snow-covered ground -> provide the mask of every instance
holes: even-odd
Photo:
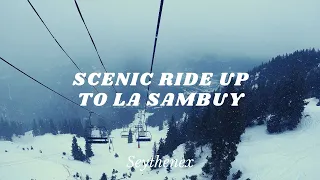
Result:
[[[72,135],[55,135],[47,134],[43,136],[33,137],[31,132],[26,133],[26,135],[20,138],[14,138],[13,142],[0,141],[0,180],[22,180],[26,179],[47,180],[55,179],[59,180],[68,179],[74,179],[73,175],[77,173],[84,179],[87,174],[93,179],[96,180],[100,179],[102,173],[106,173],[111,178],[113,169],[118,170],[117,178],[121,178],[124,172],[128,174],[132,171],[126,166],[131,164],[127,157],[135,156],[134,160],[141,159],[149,160],[152,156],[152,148],[155,142],[159,142],[160,138],[165,138],[167,130],[166,125],[163,131],[158,132],[158,128],[147,128],[152,134],[152,142],[142,142],[139,149],[136,142],[128,144],[126,139],[120,138],[122,128],[112,131],[111,136],[113,140],[114,151],[109,152],[109,145],[98,144],[92,146],[95,156],[91,158],[91,163],[89,164],[73,160],[71,156],[71,151]],[[193,167],[193,171],[186,169],[177,169],[173,168],[170,174],[164,168],[160,169],[158,173],[155,171],[150,172],[150,168],[140,171],[144,167],[136,168],[132,175],[131,179],[137,180],[164,179],[166,176],[171,177],[185,177],[185,175],[193,175],[200,171],[205,162],[205,155],[202,161]],[[185,145],[181,145],[175,150],[173,158],[182,159]],[[84,146],[85,142],[83,138],[78,138],[78,143],[84,152]],[[137,123],[139,119],[138,113],[133,122]],[[120,156],[115,158],[115,152]],[[63,152],[67,152],[64,157]],[[33,150],[30,149],[32,145]]]
[[[304,118],[303,118],[298,128],[294,131],[284,133],[276,135],[267,135],[265,126],[260,126],[248,129],[246,131],[242,138],[243,139],[238,148],[239,154],[233,164],[232,173],[240,169],[243,173],[243,179],[249,178],[252,180],[314,180],[320,178],[320,173],[319,169],[320,165],[320,157],[318,153],[320,152],[320,107],[316,105],[318,101],[317,99],[308,99],[307,102],[309,102],[304,111],[304,115],[310,115]]]
[[[128,144],[126,139],[120,139],[121,128],[113,131],[112,132],[114,151],[109,152],[109,145],[92,145],[95,155],[91,160],[91,164],[75,161],[71,157],[71,147],[72,135],[59,135],[55,136],[48,134],[37,137],[32,137],[31,132],[20,138],[14,138],[14,142],[0,141],[0,180],[22,180],[26,179],[49,180],[54,179],[58,180],[69,179],[74,179],[73,175],[78,172],[82,179],[88,174],[92,179],[96,180],[100,179],[102,173],[106,173],[109,178],[111,177],[113,168],[120,172],[116,174],[118,179],[122,177],[123,173],[131,173],[130,168],[126,167],[129,163],[128,157],[133,156],[140,159],[149,159],[152,155],[153,142],[159,142],[159,138],[164,138],[166,134],[166,127],[160,133],[157,128],[147,128],[152,134],[152,142],[141,143],[141,147],[137,148],[137,143]],[[304,118],[301,124],[297,130],[277,135],[268,135],[264,126],[255,127],[247,130],[242,137],[242,141],[239,146],[239,154],[233,164],[232,173],[238,170],[243,172],[242,179],[250,178],[252,180],[291,180],[296,179],[313,180],[320,176],[320,171],[316,171],[320,165],[320,157],[317,152],[320,152],[320,126],[318,118],[320,117],[320,107],[316,105],[319,100],[313,99],[309,99],[304,113],[309,116]],[[163,168],[158,171],[160,172],[147,170],[141,171],[137,166],[132,174],[131,179],[138,180],[163,180],[166,176],[170,179],[174,178],[179,180],[186,176],[199,175],[204,164],[206,156],[210,154],[208,148],[204,146],[204,152],[200,155],[199,148],[197,151],[198,158],[194,167],[190,168],[173,168],[170,174]],[[183,159],[184,145],[181,145],[174,151],[173,158],[178,159]],[[84,151],[84,139],[79,138],[78,142]],[[137,123],[138,115],[133,122]],[[198,176],[198,179],[205,179],[204,177]],[[115,158],[115,152],[120,156]],[[61,154],[66,151],[66,155]]]

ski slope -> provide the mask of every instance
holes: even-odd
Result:
[[[317,180],[320,176],[320,172],[318,169],[320,166],[320,158],[319,154],[320,150],[320,125],[319,121],[320,113],[320,106],[316,106],[318,99],[307,99],[308,105],[305,106],[304,115],[310,115],[303,118],[298,128],[294,131],[284,133],[276,135],[267,135],[265,126],[254,127],[246,130],[245,134],[243,134],[242,141],[239,145],[238,150],[239,154],[233,164],[232,173],[240,169],[243,173],[243,179],[249,178],[252,180]]]
[[[136,159],[150,159],[152,156],[152,148],[155,142],[159,142],[160,138],[165,138],[167,130],[166,125],[162,131],[158,131],[158,128],[147,128],[152,134],[152,142],[142,142],[139,149],[136,142],[128,144],[126,139],[119,138],[122,129],[118,129],[111,132],[111,136],[113,140],[114,151],[109,151],[109,145],[97,144],[93,144],[92,147],[95,156],[91,158],[91,164],[73,160],[71,156],[71,145],[73,135],[55,135],[47,134],[43,136],[33,137],[31,132],[26,133],[25,136],[19,138],[14,137],[12,142],[4,141],[0,141],[0,180],[22,180],[27,179],[46,180],[57,179],[55,180],[72,179],[76,179],[72,176],[78,172],[80,176],[78,179],[85,179],[85,175],[89,175],[92,179],[97,180],[101,177],[102,173],[106,173],[109,179],[112,175],[113,169],[117,170],[117,179],[122,177],[124,172],[128,174],[132,171],[126,166],[130,164],[128,158],[130,156],[135,156]],[[158,173],[155,171],[150,172],[150,167],[143,171],[139,170],[144,168],[135,167],[135,172],[132,172],[131,179],[137,180],[164,179],[166,176],[171,177],[185,177],[186,174],[193,175],[200,171],[205,162],[205,155],[202,162],[197,164],[193,169],[197,171],[191,171],[187,169],[172,169],[170,175],[164,168],[160,169]],[[181,145],[175,150],[173,158],[183,159],[184,145]],[[78,138],[78,143],[84,152],[85,142],[83,138]],[[137,114],[132,126],[140,120]],[[115,152],[120,156],[115,158]],[[67,152],[64,157],[63,152]],[[34,149],[31,150],[31,145]],[[151,114],[146,115],[150,116]]]
[[[87,174],[94,180],[100,179],[102,173],[106,173],[109,180],[112,175],[113,168],[119,172],[115,174],[119,180],[125,173],[130,174],[128,157],[131,156],[142,159],[149,159],[152,155],[153,142],[158,142],[160,138],[165,138],[167,130],[166,125],[163,131],[158,131],[158,128],[148,128],[153,136],[152,142],[146,143],[141,143],[141,148],[137,148],[137,143],[128,144],[126,139],[120,139],[121,128],[113,131],[112,132],[114,151],[109,152],[109,146],[100,144],[92,146],[95,156],[91,158],[91,164],[75,161],[71,156],[71,149],[72,135],[55,135],[47,134],[43,136],[33,137],[31,132],[26,133],[22,138],[14,137],[12,142],[4,141],[0,141],[0,180],[23,180],[27,179],[46,180],[59,180],[84,179]],[[308,99],[309,104],[305,108],[304,114],[309,116],[304,118],[297,130],[276,135],[267,135],[265,125],[247,129],[238,148],[239,154],[236,159],[231,170],[231,174],[240,169],[243,173],[242,179],[250,178],[252,180],[316,180],[320,175],[318,168],[320,165],[320,156],[317,155],[320,150],[320,126],[318,118],[320,115],[320,107],[316,105],[319,100],[313,99]],[[191,168],[173,168],[169,174],[165,168],[152,171],[148,169],[141,171],[137,166],[130,179],[137,180],[162,180],[166,177],[179,180],[186,176],[198,175],[198,179],[206,179],[206,177],[201,175],[201,169],[206,162],[206,158],[210,153],[209,147],[203,147],[203,153],[197,148],[196,157],[197,155],[196,164]],[[182,160],[184,151],[184,143],[173,152],[173,158]],[[78,142],[84,152],[84,142],[83,138],[78,138]],[[138,123],[139,118],[137,114],[133,123]],[[77,178],[72,177],[78,172],[81,177]],[[115,158],[115,152],[120,156]],[[66,151],[66,155],[61,154]]]

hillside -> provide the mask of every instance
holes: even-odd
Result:
[[[318,178],[320,174],[317,167],[320,167],[320,157],[317,155],[320,149],[320,145],[318,137],[320,136],[320,125],[319,121],[320,111],[320,107],[316,105],[319,101],[319,100],[313,98],[307,100],[308,104],[305,108],[304,113],[304,117],[296,130],[276,135],[271,135],[266,132],[266,126],[259,126],[247,129],[245,133],[242,136],[242,142],[240,143],[238,148],[239,154],[233,164],[233,172],[239,169],[243,172],[243,179],[248,178],[252,180],[269,180],[273,179],[286,180],[298,179],[309,180],[313,180]]]
[[[25,135],[19,138],[15,137],[12,142],[4,141],[0,141],[0,169],[1,179],[5,180],[10,179],[35,179],[39,180],[46,179],[50,180],[53,179],[76,179],[72,176],[78,172],[82,179],[88,174],[93,179],[99,179],[104,171],[111,178],[113,169],[117,170],[117,179],[122,177],[123,173],[130,173],[130,169],[125,166],[128,164],[128,157],[133,155],[137,158],[148,159],[152,156],[152,149],[153,143],[142,143],[140,150],[135,143],[128,145],[126,139],[120,139],[120,129],[112,131],[114,151],[109,152],[108,145],[93,145],[94,156],[89,164],[73,160],[70,154],[72,135],[55,135],[47,134],[43,136],[33,137],[31,132],[26,133]],[[320,176],[320,172],[316,170],[319,165],[320,159],[317,155],[320,148],[317,138],[320,132],[320,125],[317,119],[320,114],[320,108],[316,105],[319,100],[315,99],[308,99],[304,113],[305,117],[296,131],[287,132],[279,135],[269,135],[266,131],[264,126],[260,126],[247,129],[242,136],[242,141],[238,147],[239,154],[233,164],[231,172],[232,173],[240,169],[243,173],[242,179],[250,178],[252,180],[267,180],[274,179],[289,180],[296,179],[313,180]],[[190,169],[173,169],[170,174],[163,168],[158,171],[160,172],[147,170],[139,171],[138,167],[132,175],[131,179],[138,180],[147,180],[151,179],[162,180],[166,177],[180,179],[185,176],[198,175],[198,179],[208,179],[204,176],[201,176],[201,169],[206,161],[205,157],[209,155],[209,149],[205,147],[200,159],[199,157],[200,153],[198,148],[196,155],[197,155],[196,165]],[[155,128],[149,128],[153,136],[153,141],[157,141],[166,136],[166,127],[162,132]],[[184,147],[184,143],[173,152],[173,158],[179,159],[183,157]],[[81,147],[84,147],[84,139],[80,138],[78,141]],[[113,157],[116,152],[120,156],[117,158]],[[66,156],[61,154],[66,151]]]

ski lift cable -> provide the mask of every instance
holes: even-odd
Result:
[[[157,24],[156,32],[154,42],[152,57],[150,69],[150,73],[154,72],[153,71],[154,62],[157,45],[157,42],[159,31],[161,19],[163,6],[164,0],[161,0],[160,5],[158,17]],[[147,103],[150,89],[150,85],[149,83],[147,90],[147,96],[145,104],[144,112],[144,116],[145,118],[145,114],[147,109]],[[151,81],[151,77],[149,77],[149,81]]]
[[[85,107],[81,106],[77,103],[70,99],[58,92],[47,86],[34,78],[18,68],[6,60],[4,58],[0,57],[1,60],[9,65],[13,68],[15,69],[29,78],[36,82],[42,86],[46,88],[63,98],[68,101],[72,103],[89,112],[91,112],[96,115],[104,119],[107,119],[101,115],[94,112]]]
[[[79,67],[75,62],[65,50],[58,41],[48,27],[37,11],[33,5],[30,1],[31,0],[28,0],[28,2],[32,8],[33,10],[41,21],[47,30],[50,34],[52,38],[53,38],[60,48],[71,61],[79,71],[80,72],[82,73],[81,69]],[[96,92],[100,93],[99,92],[95,86],[92,86],[96,91]]]
[[[106,68],[102,60],[98,51],[95,43],[87,26],[84,19],[78,4],[76,0],[74,0],[76,6],[79,14],[86,29],[89,36],[94,47],[99,59],[101,64],[103,67],[105,71],[106,72],[107,72]],[[112,85],[113,88],[116,93],[117,93],[117,90],[116,90],[114,85]]]

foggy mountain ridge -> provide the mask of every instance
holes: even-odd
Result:
[[[42,87],[14,70],[1,65],[0,67],[5,72],[0,81],[1,87],[0,105],[2,117],[10,120],[30,122],[32,119],[45,118],[62,119],[87,116],[87,113],[74,105]],[[187,60],[182,64],[178,61],[171,63],[169,66],[160,62],[155,67],[155,76],[152,82],[159,82],[160,72],[169,72],[173,73],[182,72],[194,72],[198,73],[205,72],[213,72],[216,78],[219,73],[232,70],[235,72],[246,71],[258,62],[247,60],[222,62],[214,59],[211,60],[203,58],[199,60]],[[94,92],[94,90],[90,85],[86,84],[80,87],[72,86],[76,70],[71,64],[67,66],[53,67],[50,69],[39,69],[35,72],[29,72],[25,71],[35,78],[71,99],[80,104],[79,92]],[[198,91],[204,88],[203,91],[211,91],[214,87],[172,87],[160,88],[153,83],[151,86],[151,92],[159,92],[163,93],[174,92],[191,92]],[[133,92],[141,92],[141,102],[144,102],[146,87],[140,85],[133,87],[128,86],[124,87],[116,87],[117,91],[122,92],[124,99],[128,99]],[[135,63],[124,69],[119,68],[118,72],[147,72],[148,69],[144,70],[140,67],[147,67],[148,63]],[[104,107],[94,107],[92,103],[87,104],[89,108],[102,114],[114,114],[113,110],[118,108],[110,106],[110,101]],[[110,99],[114,99],[115,91],[110,87],[105,87],[95,86],[101,92],[106,92]],[[82,68],[83,72],[89,73],[98,71],[103,72],[101,67],[92,67],[89,62]],[[137,109],[137,107],[132,107],[131,110]]]

